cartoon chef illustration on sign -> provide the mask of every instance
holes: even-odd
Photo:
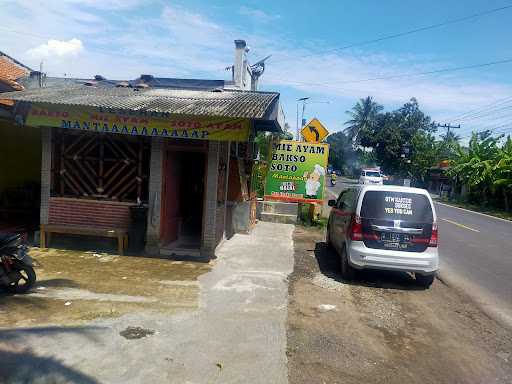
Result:
[[[306,198],[315,199],[317,198],[318,191],[321,185],[320,181],[319,181],[321,177],[325,175],[325,169],[320,164],[315,164],[313,172],[304,172],[304,178],[306,181],[305,185],[306,193]]]

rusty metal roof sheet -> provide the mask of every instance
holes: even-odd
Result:
[[[110,88],[80,85],[73,85],[33,89],[20,92],[11,92],[2,94],[2,98],[6,99],[36,103],[42,103],[110,108],[138,111],[165,112],[174,114],[189,115],[218,116],[257,119],[275,119],[276,109],[278,107],[279,93],[271,92],[257,92],[219,89],[206,91],[202,90],[156,89]]]

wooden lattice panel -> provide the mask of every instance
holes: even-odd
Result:
[[[79,132],[60,130],[55,130],[52,143],[53,147],[52,166],[53,175],[52,186],[52,196],[90,198],[103,200],[126,201],[136,202],[139,197],[142,201],[147,201],[149,161],[149,144],[145,138],[99,133]]]

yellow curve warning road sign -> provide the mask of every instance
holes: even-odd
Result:
[[[329,131],[325,127],[318,119],[314,118],[302,128],[301,133],[305,141],[313,143],[318,143],[322,141],[329,135]]]

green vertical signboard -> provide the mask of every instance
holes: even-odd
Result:
[[[324,192],[328,159],[329,145],[325,144],[301,142],[286,140],[282,140],[273,145],[267,176],[265,188],[265,200],[273,200],[295,202],[322,202],[324,198]]]

